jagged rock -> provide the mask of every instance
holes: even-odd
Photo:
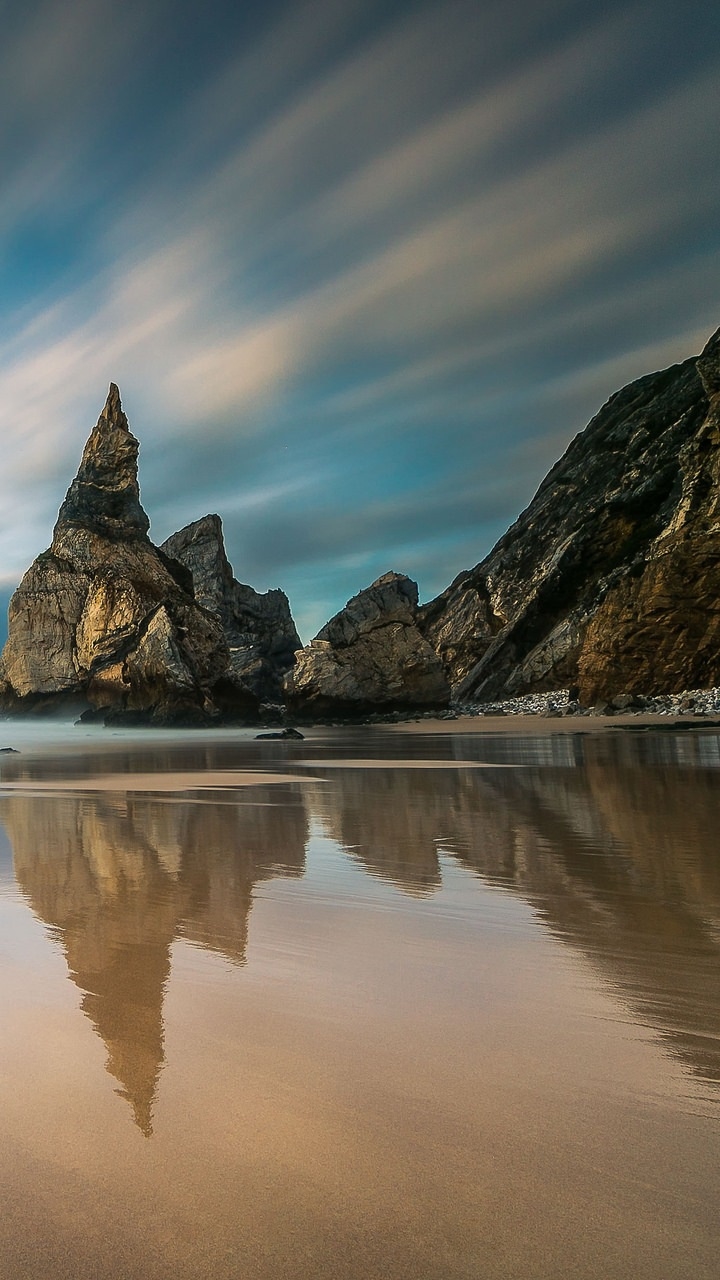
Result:
[[[293,665],[295,652],[302,647],[290,610],[288,599],[283,591],[274,589],[262,594],[236,580],[226,554],[220,517],[212,513],[190,524],[166,540],[160,549],[172,560],[180,563],[191,573],[195,599],[221,621],[229,649],[230,659],[225,678],[227,685],[238,690],[241,695],[249,693],[263,701],[276,701],[282,698],[282,678]]]
[[[20,698],[40,694],[77,691],[79,683],[76,655],[75,636],[92,579],[88,574],[74,571],[70,565],[59,562],[49,550],[39,557],[31,566],[10,601],[8,613],[8,637],[2,656],[3,676],[10,692]]]
[[[404,575],[389,572],[354,597],[321,630],[309,646],[296,655],[295,666],[285,679],[285,691],[289,705],[314,713],[363,713],[371,709],[429,705],[438,707],[447,705],[449,688],[441,663],[416,626],[418,586]]]
[[[261,702],[280,698],[282,677],[301,645],[283,591],[260,593],[235,581],[224,549],[220,519],[211,515],[188,526],[157,549],[148,538],[149,520],[141,505],[137,476],[138,442],[130,432],[117,389],[113,383],[103,412],[85,447],[78,473],[61,506],[50,549],[36,559],[10,602],[8,639],[2,658],[3,700],[6,707],[46,705],[47,699],[81,697],[92,708],[103,708],[112,722],[196,724],[227,710],[256,715]]]
[[[49,550],[36,559],[10,601],[8,639],[2,656],[3,702],[13,710],[52,697],[80,695],[91,705],[149,712],[166,721],[176,712],[186,716],[189,707],[207,708],[210,692],[229,667],[229,652],[220,622],[194,600],[187,572],[154,547],[148,536],[149,521],[141,506],[137,477],[138,442],[130,432],[117,389],[113,383],[103,411],[85,447],[78,472],[61,507]]]
[[[676,499],[665,525],[647,549],[641,568],[609,587],[585,633],[578,661],[581,687],[587,696],[606,692],[620,670],[625,682],[647,693],[679,692],[688,687],[712,687],[720,676],[720,329],[696,362],[704,394],[704,417],[680,449]]]
[[[148,534],[150,522],[141,505],[137,472],[138,440],[130,433],[127,419],[122,409],[118,386],[111,384],[104,409],[84,448],[79,470],[68,491],[59,513],[54,535],[54,544],[67,531],[84,529],[111,540],[141,538]]]
[[[551,470],[529,506],[481,564],[459,576],[443,594],[419,611],[419,627],[441,657],[457,699],[486,701],[576,683],[584,705],[608,701],[621,687],[647,695],[718,684],[720,672],[720,329],[709,341],[700,357],[638,380],[614,395]]]

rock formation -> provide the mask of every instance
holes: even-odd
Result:
[[[262,594],[236,580],[226,554],[220,518],[216,515],[208,515],[184,528],[162,543],[161,550],[169,557],[185,566],[191,573],[196,601],[221,621],[229,649],[229,663],[224,679],[232,691],[249,692],[262,701],[278,702],[282,701],[282,677],[293,665],[295,651],[302,647],[285,593],[277,589]]]
[[[389,572],[350,600],[345,607],[326,624],[310,644],[296,655],[295,666],[285,679],[285,692],[288,704],[316,714],[335,713],[344,714],[363,713],[375,708],[440,707],[447,705],[449,688],[441,662],[416,626],[418,593],[417,585],[404,575]]]
[[[653,694],[720,683],[720,329],[699,357],[636,381],[613,396],[547,475],[530,505],[480,564],[458,576],[448,589],[419,612],[419,627],[443,661],[457,700],[480,701],[578,683],[582,701],[592,703],[624,691]]]
[[[150,541],[137,483],[137,442],[131,434],[114,384],[58,516],[51,547],[34,562],[10,602],[8,639],[0,666],[0,700],[13,709],[70,696],[116,715],[152,716],[155,721],[205,719],[225,711],[253,715],[261,703],[286,698],[291,709],[313,715],[446,706],[449,698],[473,703],[576,684],[585,704],[627,693],[652,695],[720,684],[720,329],[698,357],[640,379],[612,396],[548,474],[529,506],[479,565],[459,575],[442,595],[418,610],[416,585],[403,575],[388,573],[358,594],[302,650],[283,591],[260,593],[234,579],[217,515],[191,523],[157,549]]]
[[[79,470],[60,509],[51,546],[32,564],[10,602],[8,638],[1,661],[2,703],[13,710],[71,699],[119,716],[152,717],[154,722],[201,721],[224,708],[253,712],[259,703],[256,686],[237,677],[230,649],[237,631],[225,636],[226,609],[214,609],[215,596],[222,604],[227,593],[226,572],[214,595],[207,579],[195,595],[192,570],[153,545],[148,536],[149,521],[141,505],[137,477],[138,442],[131,433],[114,383],[103,411],[85,447]],[[266,631],[256,637],[254,656],[260,666],[272,624],[268,615]]]

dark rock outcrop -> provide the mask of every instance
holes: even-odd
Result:
[[[273,620],[282,613],[282,607],[257,606],[265,629],[255,629],[248,668],[254,664],[252,678],[242,679],[237,671],[242,665],[229,646],[238,639],[241,614],[237,599],[267,599],[235,583],[224,553],[218,517],[197,524],[211,529],[215,560],[205,563],[195,591],[192,555],[188,566],[182,563],[183,533],[174,537],[174,556],[154,546],[148,536],[149,521],[140,503],[137,473],[138,442],[129,430],[116,385],[111,385],[106,405],[84,449],[80,467],[59,512],[51,546],[32,564],[10,602],[8,639],[2,657],[2,702],[11,711],[57,703],[64,699],[102,709],[114,720],[201,723],[229,706],[233,711],[256,712],[271,663]],[[287,645],[299,643],[286,605],[276,642],[285,662]]]
[[[610,702],[620,694],[655,695],[720,684],[720,329],[699,357],[637,380],[613,396],[547,475],[529,506],[479,565],[461,574],[437,599],[418,609],[416,585],[403,575],[388,573],[349,601],[302,650],[286,597],[279,589],[261,594],[235,580],[225,551],[220,520],[213,514],[189,525],[157,548],[151,543],[137,482],[137,442],[131,434],[114,384],[59,513],[51,547],[33,563],[10,602],[8,639],[0,665],[0,701],[13,709],[72,697],[115,716],[194,722],[228,710],[245,715],[286,698],[291,710],[314,714],[361,715],[374,710],[445,707],[449,700],[484,702],[574,685],[583,703]]]
[[[547,475],[530,505],[480,565],[458,576],[448,589],[419,612],[419,627],[443,661],[456,699],[484,701],[577,683],[582,701],[592,703],[631,688],[635,693],[652,694],[718,684],[720,676],[720,329],[699,357],[636,381],[613,396]]]
[[[296,655],[295,666],[285,679],[285,694],[289,705],[317,714],[361,714],[376,708],[439,707],[448,705],[449,687],[440,661],[416,625],[418,593],[417,585],[404,575],[389,572],[351,599],[344,608],[327,623],[309,645]]]
[[[220,518],[213,514],[192,523],[162,543],[161,550],[174,561],[179,562],[190,572],[196,601],[221,621],[229,649],[229,664],[224,677],[231,699],[235,691],[241,695],[248,693],[263,701],[276,702],[282,698],[282,677],[293,665],[295,651],[302,647],[285,593],[277,588],[262,594],[236,580],[226,554]]]

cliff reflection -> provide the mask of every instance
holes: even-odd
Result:
[[[428,898],[442,889],[443,859],[452,858],[475,876],[520,895],[555,936],[591,961],[611,992],[625,1002],[634,1019],[660,1033],[668,1050],[705,1081],[720,1084],[720,860],[717,855],[717,802],[720,756],[715,739],[610,737],[537,739],[531,744],[505,737],[490,746],[477,738],[424,744],[459,760],[497,753],[523,761],[523,769],[408,769],[390,760],[387,768],[334,767],[319,784],[317,770],[301,786],[261,785],[217,800],[121,792],[5,795],[0,801],[0,816],[12,844],[16,879],[37,915],[47,923],[64,949],[71,977],[82,993],[82,1008],[106,1046],[108,1069],[144,1134],[152,1131],[152,1111],[163,1060],[163,1001],[174,939],[184,937],[241,965],[245,961],[249,914],[255,884],[272,875],[303,875],[310,814],[348,855],[369,874],[416,898]],[[229,758],[194,752],[167,752],[166,768],[220,768]],[[41,770],[14,758],[4,775],[37,781]],[[147,752],[132,762],[139,771],[148,767]],[[294,763],[302,772],[302,748]],[[79,776],[77,760],[67,776]]]
[[[82,1008],[107,1047],[107,1071],[118,1081],[118,1092],[129,1101],[139,1128],[147,1135],[152,1132],[152,1109],[164,1056],[162,1011],[173,940],[181,935],[238,963],[244,962],[253,885],[270,875],[302,875],[307,837],[306,813],[300,797],[287,788],[255,787],[251,803],[217,804],[108,793],[97,796],[14,796],[3,799],[0,814],[12,844],[16,879],[36,914],[46,922],[64,948],[70,975],[82,992]]]
[[[515,892],[531,904],[554,935],[590,959],[613,991],[626,1001],[635,1019],[659,1032],[670,1052],[704,1080],[720,1084],[720,860],[717,853],[718,769],[676,765],[669,742],[660,745],[670,767],[654,764],[648,742],[605,739],[563,744],[564,765],[512,770],[362,770],[337,770],[337,787],[313,793],[313,803],[326,829],[363,868],[415,896],[433,893],[442,881],[441,855],[448,855],[487,882]],[[680,744],[681,758],[698,753],[698,746]]]

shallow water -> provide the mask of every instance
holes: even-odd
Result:
[[[2,1277],[192,1278],[398,1280],[716,1277],[720,1242],[720,736],[708,731],[537,735],[316,730],[303,742],[255,742],[251,733],[126,734],[5,725],[20,754],[0,756],[0,1268]]]

